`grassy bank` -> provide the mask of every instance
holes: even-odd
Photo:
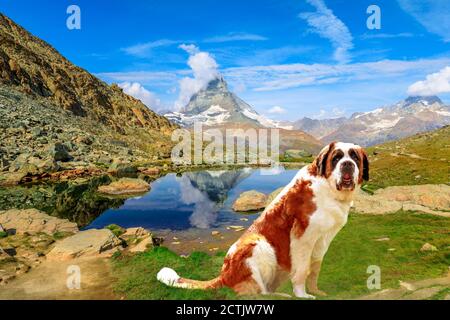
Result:
[[[366,281],[369,275],[366,271],[369,265],[378,265],[381,269],[382,289],[398,287],[399,280],[409,281],[441,276],[446,274],[450,260],[449,238],[450,224],[449,219],[427,215],[402,212],[390,215],[380,216],[358,215],[352,214],[346,227],[338,235],[329,250],[325,259],[319,284],[329,294],[328,298],[340,299],[354,298],[371,292],[366,288]],[[170,266],[184,277],[207,280],[217,276],[221,267],[224,255],[223,253],[212,256],[202,253],[194,253],[185,258],[179,256],[165,248],[158,248],[135,256],[119,255],[113,259],[114,274],[119,278],[114,288],[117,294],[127,299],[228,299],[237,298],[228,288],[216,291],[197,291],[169,288],[156,281],[156,274],[163,266]],[[439,251],[421,252],[420,249],[426,241],[437,247]],[[290,283],[285,283],[278,291],[292,294]],[[376,241],[388,237],[389,241]]]
[[[387,143],[372,147],[367,150],[370,157],[371,171],[371,175],[370,184],[378,188],[383,188],[389,186],[411,185],[424,184],[436,184],[449,183],[450,179],[450,173],[449,169],[450,163],[450,125],[438,130],[424,133],[400,140]]]

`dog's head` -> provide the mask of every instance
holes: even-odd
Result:
[[[361,185],[365,181],[369,180],[369,162],[366,152],[359,146],[351,143],[333,142],[322,150],[311,166],[310,174],[321,176],[328,180],[330,186],[338,191],[345,192],[350,192],[354,191],[356,187]]]

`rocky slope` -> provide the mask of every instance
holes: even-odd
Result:
[[[371,167],[371,175],[369,183],[374,186],[379,187],[425,184],[448,184],[450,180],[450,125],[440,129],[415,135],[407,138],[381,144],[367,149],[369,155]]]
[[[117,85],[109,86],[86,71],[72,64],[48,44],[32,35],[5,16],[0,14],[0,83],[19,87],[21,91],[37,96],[46,97],[66,110],[71,111],[74,115],[85,116],[111,127],[121,133],[126,133],[128,128],[140,127],[149,130],[157,130],[163,133],[169,133],[173,127],[169,121],[150,110],[139,101],[123,93]]]
[[[176,126],[168,120],[152,111],[139,101],[123,93],[117,85],[110,86],[96,78],[86,71],[72,64],[48,44],[32,35],[5,16],[0,13],[0,170],[15,172],[17,168],[10,165],[18,159],[22,166],[26,165],[51,172],[59,170],[61,162],[76,161],[81,166],[99,163],[108,165],[116,158],[121,157],[126,161],[153,160],[169,156],[171,147],[170,134]]]
[[[332,141],[347,141],[356,143],[365,146],[369,146],[385,142],[404,138],[422,132],[430,131],[444,126],[450,124],[450,107],[445,105],[438,97],[432,96],[428,97],[410,97],[391,106],[382,107],[369,112],[353,114],[349,119],[341,118],[335,119],[317,120],[313,123],[305,121],[296,123],[296,128],[303,130],[321,139],[324,143],[328,143]]]
[[[305,117],[292,123],[292,126],[294,129],[301,130],[310,134],[318,139],[321,139],[326,136],[334,132],[342,125],[348,121],[348,119],[344,117],[337,118],[331,119],[313,119]]]

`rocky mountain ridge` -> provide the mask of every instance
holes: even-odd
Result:
[[[171,133],[177,126],[151,110],[138,100],[127,95],[116,85],[108,85],[81,68],[74,65],[45,42],[34,36],[5,16],[0,13],[0,177],[0,183],[15,184],[27,177],[45,174],[51,174],[62,170],[107,168],[115,163],[155,162],[169,157],[172,146]]]
[[[450,124],[450,106],[446,106],[438,97],[434,96],[428,97],[409,97],[393,105],[381,107],[368,112],[355,113],[349,118],[323,119],[312,119],[304,118],[294,123],[295,128],[307,132],[326,143],[337,140],[342,141],[350,141],[365,146],[369,146],[389,141],[396,140],[422,132],[434,130],[444,126]]]
[[[169,121],[153,112],[138,100],[125,94],[117,85],[108,85],[81,68],[74,65],[47,43],[31,34],[4,15],[0,14],[0,84],[12,86],[25,93],[34,96],[44,97],[76,115],[90,118],[108,126],[125,135],[128,128],[143,128],[147,130],[157,130],[164,134],[170,132],[174,127]]]

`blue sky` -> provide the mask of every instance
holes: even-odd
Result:
[[[70,60],[106,81],[120,83],[126,91],[137,96],[154,109],[171,109],[182,96],[193,92],[213,71],[222,74],[234,91],[261,113],[276,119],[294,120],[303,116],[318,117],[335,117],[394,103],[411,93],[424,95],[437,93],[446,103],[450,101],[449,85],[450,61],[450,0],[296,0],[220,1],[206,0],[184,1],[134,1],[42,0],[38,1],[2,0],[0,10],[34,34],[48,42]],[[66,26],[67,6],[77,4],[81,10],[81,30],[69,30]],[[381,30],[369,30],[366,25],[367,9],[373,3],[381,8]],[[188,59],[200,52],[206,60],[198,60],[197,68],[188,65]],[[197,46],[190,53],[180,48],[181,44]],[[188,83],[189,91],[180,84],[186,77],[193,80]]]

